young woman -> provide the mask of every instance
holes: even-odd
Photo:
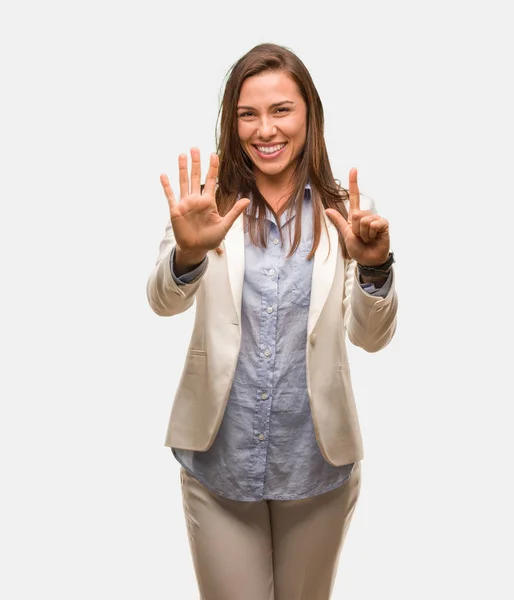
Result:
[[[212,153],[204,187],[201,183],[199,150],[191,148],[192,167],[189,179],[187,155],[179,155],[180,202],[176,198],[165,174],[160,179],[169,204],[170,220],[147,289],[149,304],[158,315],[171,316],[189,309],[196,299],[196,318],[182,377],[174,400],[165,443],[180,463],[184,510],[196,576],[202,600],[329,600],[334,583],[340,553],[359,495],[362,445],[344,338],[372,353],[386,346],[395,332],[397,303],[387,220],[376,213],[372,201],[359,194],[356,169],[350,170],[348,191],[334,180],[325,145],[323,107],[310,75],[300,58],[284,47],[265,43],[252,49],[232,66],[224,91],[216,155]]]

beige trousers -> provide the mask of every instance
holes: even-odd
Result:
[[[180,472],[183,502],[190,547],[200,594],[200,600],[329,600],[335,580],[340,554],[359,494],[361,478],[360,462],[357,462],[349,480],[339,488],[315,497],[298,500],[266,500],[255,502],[234,501],[220,497],[208,490],[182,468]]]

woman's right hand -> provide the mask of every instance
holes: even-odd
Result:
[[[192,167],[190,183],[187,168],[187,155],[181,153],[179,160],[180,201],[177,202],[170,185],[168,177],[164,174],[160,176],[161,183],[168,201],[171,223],[178,248],[183,256],[191,257],[193,264],[196,260],[201,261],[208,251],[218,247],[235,221],[250,203],[250,199],[244,198],[237,201],[229,212],[223,217],[219,215],[215,199],[215,190],[217,179],[219,159],[215,153],[210,155],[210,164],[203,191],[201,193],[201,171],[200,152],[198,148],[191,148]]]

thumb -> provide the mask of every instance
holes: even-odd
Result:
[[[250,203],[250,200],[247,198],[240,198],[234,205],[231,209],[225,216],[223,220],[223,225],[226,232],[229,230],[235,221],[242,213],[247,207]]]
[[[351,227],[343,216],[337,210],[333,209],[326,209],[325,212],[326,214],[340,231],[346,240],[347,234],[351,232]]]

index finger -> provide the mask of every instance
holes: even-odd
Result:
[[[203,193],[210,195],[214,195],[218,172],[219,159],[216,153],[210,154],[210,163],[208,172],[206,178]]]
[[[352,212],[355,211],[360,210],[360,193],[357,180],[357,168],[351,168],[349,176],[349,185],[350,205],[350,209]]]

